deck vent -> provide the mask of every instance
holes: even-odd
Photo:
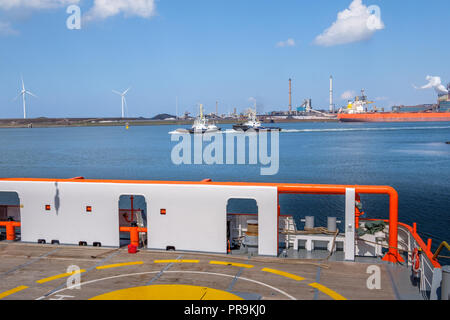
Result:
[[[92,211],[92,206],[86,206],[86,212],[91,213]]]
[[[51,205],[45,205],[45,209],[46,211],[50,211],[51,209]]]
[[[166,209],[160,209],[160,214],[162,215],[166,215]]]
[[[175,246],[167,246],[166,249],[166,251],[175,251]]]

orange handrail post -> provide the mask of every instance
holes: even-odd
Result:
[[[400,255],[398,249],[398,194],[395,189],[389,188],[388,192],[390,199],[390,205],[389,228],[389,248],[388,253],[384,256],[382,260],[391,262],[395,263],[400,262],[404,262],[404,259]]]
[[[360,216],[364,215],[364,211],[359,211],[361,210],[357,207],[355,207],[355,229],[358,229],[359,227],[359,222]],[[358,194],[356,194],[356,202],[362,203],[361,202],[360,195]]]
[[[120,227],[119,231],[120,230],[122,232],[129,232],[130,234],[130,242],[131,244],[136,246],[139,247],[139,234],[140,232],[144,232],[147,233],[147,228],[133,227]]]
[[[4,222],[0,222],[0,226],[2,226],[6,227],[6,240],[9,241],[14,241],[16,237],[15,232],[15,228],[21,226],[21,224],[20,222],[10,221],[2,221]]]
[[[427,245],[427,251],[431,251],[432,241],[432,239],[430,238],[428,238]]]

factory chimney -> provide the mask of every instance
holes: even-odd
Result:
[[[334,77],[330,76],[330,104],[329,109],[330,113],[333,113],[334,112],[333,97],[333,78]]]
[[[292,80],[290,78],[289,80],[289,114],[293,113],[292,112],[292,95],[291,84]]]

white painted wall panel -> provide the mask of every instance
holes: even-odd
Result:
[[[119,246],[119,230],[118,203],[121,195],[141,195],[146,198],[149,235],[148,236],[148,248],[165,250],[167,246],[175,246],[177,250],[181,250],[226,253],[226,210],[228,200],[232,198],[246,198],[256,200],[258,205],[259,237],[259,254],[277,256],[277,187],[221,186],[210,185],[154,184],[98,183],[79,182],[28,182],[0,181],[0,191],[14,191],[18,193],[21,201],[22,241],[35,242],[39,239],[45,239],[48,243],[52,240],[59,240],[61,244],[76,244],[80,241],[86,241],[90,246],[94,242],[101,242],[103,246]],[[92,213],[86,213],[86,205],[92,206]],[[51,204],[51,211],[45,211],[45,204]],[[166,209],[167,214],[162,216],[159,209]]]
[[[355,257],[355,188],[347,188],[345,196],[345,235],[344,250],[345,260],[354,261]]]

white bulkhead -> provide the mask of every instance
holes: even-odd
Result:
[[[166,250],[167,246],[173,246],[178,250],[187,251],[227,253],[227,204],[229,199],[235,198],[252,199],[256,200],[258,207],[259,236],[258,245],[260,255],[276,256],[278,248],[277,188],[273,186],[254,186],[176,183],[151,183],[106,182],[70,181],[31,181],[0,181],[0,192],[17,192],[20,198],[21,230],[21,241],[34,243],[43,238],[48,244],[53,240],[58,240],[60,244],[78,245],[79,241],[85,241],[89,245],[99,241],[103,246],[120,247],[118,205],[120,195],[141,195],[145,197],[147,208],[148,248]],[[92,209],[91,213],[86,210],[88,206]],[[165,209],[166,214],[161,214],[161,209]]]

